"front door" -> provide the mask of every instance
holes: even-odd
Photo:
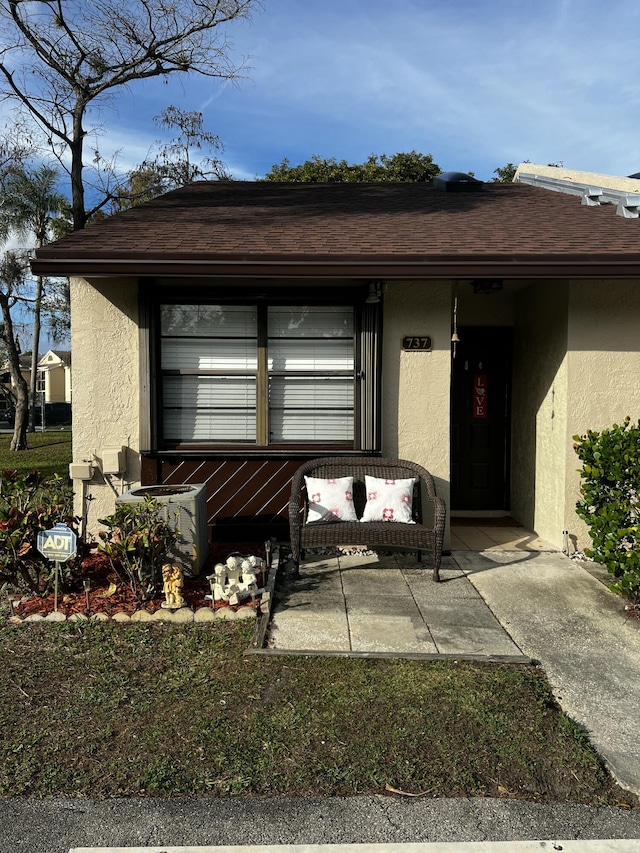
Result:
[[[451,510],[493,511],[509,509],[509,484],[510,392],[512,341],[511,329],[500,327],[463,327],[458,329],[459,339],[456,355],[452,360],[451,420]]]

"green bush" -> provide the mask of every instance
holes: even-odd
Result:
[[[53,528],[56,523],[64,523],[75,530],[76,520],[73,515],[73,497],[70,484],[57,475],[45,479],[37,469],[26,474],[13,470],[5,470],[0,479],[0,587],[26,588],[35,593],[48,594],[53,576],[53,563],[45,559],[37,549],[38,532]]]
[[[628,416],[621,425],[616,424],[601,432],[589,431],[586,435],[574,436],[575,450],[582,464],[580,471],[582,479],[581,498],[577,504],[577,514],[587,523],[593,547],[585,550],[585,554],[606,567],[616,580],[609,586],[613,591],[625,594],[637,601],[640,597],[640,422],[632,424]]]
[[[98,521],[107,528],[99,533],[101,541],[97,548],[108,557],[111,567],[122,581],[129,584],[140,603],[153,597],[160,579],[162,564],[169,558],[177,540],[178,533],[165,516],[165,505],[148,495],[141,504],[118,504],[113,514]]]

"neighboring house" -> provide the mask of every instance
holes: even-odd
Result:
[[[71,402],[71,355],[70,351],[49,350],[38,361],[38,379],[37,390],[44,394],[45,403],[58,402]]]
[[[69,351],[50,350],[38,358],[38,374],[36,388],[38,395],[38,404],[42,403],[42,393],[46,403],[59,402],[71,402],[71,355]],[[8,409],[13,407],[15,399],[11,377],[8,366],[4,365],[0,370],[0,416]],[[30,386],[31,364],[31,354],[19,355],[21,373],[28,387]]]
[[[214,537],[243,539],[285,530],[290,478],[300,460],[323,455],[381,454],[415,460],[435,474],[437,488],[454,514],[508,514],[559,547],[566,529],[584,545],[585,530],[574,513],[580,487],[572,436],[640,413],[640,223],[617,216],[612,206],[587,207],[571,196],[520,183],[488,185],[451,172],[429,184],[288,184],[232,182],[197,182],[36,250],[33,273],[72,277],[72,346],[74,354],[74,461],[107,458],[113,471],[113,449],[127,448],[118,489],[141,483],[207,483],[209,521]],[[114,479],[96,474],[90,484],[89,528],[114,507]]]
[[[546,166],[523,161],[515,172],[514,181],[581,197],[585,205],[596,206],[602,203],[616,205],[617,213],[627,218],[637,218],[640,204],[640,172],[634,177],[622,177],[569,169],[557,166]]]

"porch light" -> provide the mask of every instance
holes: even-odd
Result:
[[[381,295],[382,291],[382,283],[378,281],[370,281],[369,284],[369,292],[365,300],[365,304],[376,304],[380,302]]]
[[[490,295],[499,292],[503,289],[503,280],[475,280],[471,282],[474,294],[479,295]]]

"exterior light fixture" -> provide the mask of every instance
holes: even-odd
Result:
[[[369,281],[369,292],[365,300],[365,304],[376,304],[380,302],[382,291],[382,282],[378,281]]]

